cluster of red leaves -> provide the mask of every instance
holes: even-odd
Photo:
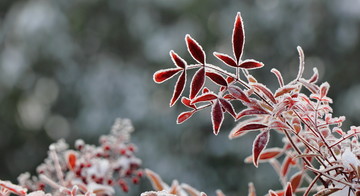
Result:
[[[360,133],[360,128],[354,127],[345,133],[340,127],[345,118],[341,117],[337,118],[332,117],[331,98],[327,97],[330,85],[326,82],[320,85],[316,84],[319,77],[318,71],[314,67],[314,74],[308,79],[303,78],[304,64],[304,55],[302,49],[298,46],[299,58],[299,70],[295,79],[286,84],[279,70],[274,69],[270,70],[278,80],[279,88],[274,92],[258,81],[250,74],[249,70],[261,68],[265,65],[258,61],[251,59],[242,60],[245,38],[243,22],[239,12],[235,19],[232,38],[233,57],[222,53],[214,52],[214,56],[226,65],[235,69],[235,73],[231,73],[219,67],[206,62],[206,54],[200,45],[190,35],[186,35],[185,40],[188,51],[196,63],[190,65],[172,50],[170,54],[176,68],[160,70],[154,74],[154,81],[158,83],[164,82],[177,74],[181,73],[175,86],[170,106],[173,106],[183,93],[186,83],[186,73],[192,69],[198,69],[191,79],[189,96],[182,96],[181,101],[189,110],[181,113],[177,119],[177,123],[182,123],[190,118],[194,113],[211,106],[211,117],[214,135],[218,134],[224,119],[224,112],[229,114],[239,123],[230,131],[229,139],[237,138],[254,131],[260,131],[253,142],[252,155],[245,160],[251,162],[257,167],[260,162],[270,162],[278,173],[283,186],[283,191],[269,192],[270,195],[291,195],[296,192],[304,192],[305,196],[311,191],[318,191],[318,195],[326,195],[339,190],[345,190],[344,187],[350,187],[354,194],[358,189],[351,183],[358,183],[360,164],[358,159],[352,161],[352,170],[347,169],[348,159],[341,160],[345,151],[350,146],[346,143],[352,138],[350,147],[355,155],[359,157],[358,151],[360,147],[357,141],[357,134]],[[266,148],[272,131],[282,134],[286,139],[282,148]],[[207,78],[219,87],[213,91],[204,85]],[[233,102],[240,102],[246,107],[238,112],[233,107]],[[314,161],[321,165],[327,172],[314,167]],[[317,176],[311,181],[306,171],[311,172]],[[288,172],[292,169],[298,169],[297,173]],[[301,91],[306,88],[309,96]],[[329,170],[334,171],[333,176],[329,175]],[[341,138],[336,137],[334,133],[340,134]],[[309,181],[303,183],[304,178]],[[240,78],[242,74],[245,79]]]

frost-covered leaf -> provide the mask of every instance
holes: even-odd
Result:
[[[147,177],[150,181],[152,185],[153,188],[157,191],[159,191],[164,190],[165,186],[164,188],[165,183],[162,180],[160,176],[151,170],[149,169],[145,169],[145,173]]]
[[[220,98],[219,100],[223,108],[231,115],[235,118],[236,118],[236,114],[233,106],[230,102],[225,99]]]
[[[253,149],[253,162],[256,167],[258,167],[258,163],[259,157],[262,152],[265,148],[269,140],[269,131],[264,131],[258,135],[254,141],[252,151]]]
[[[234,97],[245,102],[249,103],[251,102],[248,96],[244,93],[242,89],[236,86],[232,86],[234,85],[228,87],[228,89],[229,93]]]
[[[227,55],[226,54],[214,52],[215,53],[213,53],[215,57],[216,57],[227,65],[231,66],[232,67],[237,67],[237,63],[234,60],[234,59]]]
[[[313,68],[313,72],[314,72],[310,79],[307,81],[310,83],[316,83],[318,81],[319,77],[318,69],[317,68]]]
[[[176,75],[176,74],[182,70],[181,68],[170,68],[168,69],[163,69],[158,71],[154,73],[153,78],[153,80],[157,83],[161,83],[171,78]]]
[[[252,69],[256,69],[260,68],[264,66],[264,64],[258,61],[251,59],[247,60],[246,60],[242,62],[241,63],[238,67],[249,70]]]
[[[273,68],[272,67],[271,72],[274,73],[278,80],[278,82],[281,88],[282,87],[284,86],[284,81],[282,76],[280,72],[281,71],[276,70],[278,69]]]
[[[213,93],[205,93],[201,95],[200,95],[192,100],[191,99],[191,104],[200,103],[198,102],[212,101],[218,98],[217,95],[216,95]]]
[[[183,72],[178,79],[176,84],[175,85],[173,95],[170,102],[170,107],[172,107],[177,101],[181,95],[184,90],[186,82],[186,71],[183,71]]]
[[[293,190],[292,186],[290,182],[289,183],[288,181],[287,186],[285,190],[285,195],[283,196],[292,196],[293,194]]]
[[[190,196],[198,196],[200,195],[200,191],[197,190],[191,186],[187,184],[183,183],[182,182],[181,186],[189,195]]]
[[[20,195],[26,195],[27,191],[27,189],[22,187],[18,185],[16,185],[8,181],[4,181],[0,180],[0,187],[2,187],[6,189],[15,194]]]
[[[190,91],[190,99],[193,99],[200,91],[204,85],[205,81],[205,68],[200,68],[194,75],[192,79]]]
[[[265,161],[275,158],[279,157],[282,153],[284,151],[280,148],[269,148],[264,150],[263,149],[262,153],[261,153],[258,161],[261,162],[261,161]],[[252,155],[245,158],[245,163],[249,163],[253,162],[253,157]]]
[[[296,191],[296,189],[300,187],[302,181],[303,173],[304,172],[300,171],[298,172],[291,177],[290,182],[293,190]]]
[[[223,112],[220,104],[219,101],[217,101],[213,104],[212,108],[212,112],[211,113],[212,119],[213,131],[215,135],[217,135],[221,126],[222,122],[223,122],[224,118]]]
[[[247,108],[249,109],[245,109],[240,112],[236,117],[237,120],[245,116],[255,115],[270,114],[264,110],[260,108]]]
[[[324,82],[326,83],[321,84],[320,89],[320,98],[322,98],[326,96],[330,87],[330,86],[328,82]]]
[[[281,176],[286,176],[288,172],[291,165],[295,165],[296,163],[296,162],[291,156],[287,155],[285,158],[281,167],[281,173],[280,171]]]
[[[185,111],[187,112],[183,112],[180,114],[179,115],[177,118],[177,124],[180,124],[187,120],[193,115],[195,111]]]
[[[287,93],[289,93],[298,87],[294,85],[287,85],[285,86],[284,86],[280,88],[277,90],[276,91],[274,97],[278,97],[283,95]]]
[[[179,67],[183,69],[185,69],[185,68],[187,64],[185,60],[183,59],[172,50],[171,49],[170,54],[171,58],[174,63],[177,67]]]
[[[316,196],[327,196],[331,195],[331,194],[336,192],[342,190],[342,188],[325,188],[327,189],[323,189],[319,191],[315,194],[313,195]]]
[[[276,101],[272,92],[264,85],[259,83],[254,83],[256,84],[251,84],[251,86],[252,86],[257,90],[261,92],[269,99],[274,103],[276,103]]]
[[[185,39],[187,46],[189,52],[194,59],[198,62],[202,64],[205,64],[205,53],[201,46],[200,46],[188,33],[185,38]]]
[[[196,109],[196,106],[192,104],[191,105],[191,100],[190,99],[186,97],[182,97],[181,102],[186,106],[193,109]]]
[[[236,137],[239,137],[245,134],[250,131],[253,131],[266,128],[269,126],[259,123],[254,123],[244,124],[240,122],[230,133],[229,138],[232,139]]]
[[[268,194],[270,195],[268,196],[279,196],[277,193],[272,190],[269,190]]]
[[[237,63],[238,64],[241,58],[243,51],[245,39],[245,36],[243,23],[240,12],[238,12],[234,23],[233,33],[232,42],[234,55]]]
[[[223,86],[227,86],[227,83],[223,76],[215,72],[206,72],[206,76],[207,76],[214,82],[219,85]]]

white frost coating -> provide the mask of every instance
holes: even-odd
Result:
[[[154,191],[147,191],[149,192],[145,192],[140,195],[143,196],[175,196],[177,195],[170,194],[165,191],[160,191],[156,192]]]
[[[32,192],[26,195],[29,196],[51,196],[51,194],[45,194],[45,192],[41,191],[36,191]]]
[[[91,167],[87,169],[88,174],[91,176],[91,175],[100,176],[105,176],[107,172],[108,172],[110,168],[110,164],[108,160],[106,159],[97,159],[92,162],[93,163]]]
[[[347,148],[342,155],[341,159],[342,159],[343,164],[347,169],[352,170],[353,170],[353,167],[356,168],[359,166],[360,166],[360,162],[359,160],[353,152],[348,148]]]

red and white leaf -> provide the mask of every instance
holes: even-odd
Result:
[[[240,12],[238,12],[236,17],[235,19],[233,31],[232,43],[233,45],[233,50],[236,62],[238,64],[241,58],[243,51],[245,39],[245,36],[243,23]]]
[[[212,101],[218,98],[218,96],[213,93],[207,93],[203,94],[197,97],[192,100],[191,99],[191,104],[200,103],[198,102]]]
[[[236,78],[228,76],[226,79],[227,83],[230,84],[236,80]]]
[[[326,96],[330,87],[329,83],[328,82],[324,82],[326,83],[321,84],[320,89],[320,97],[322,98]]]
[[[236,115],[233,105],[228,101],[226,99],[220,98],[219,100],[223,108],[231,115],[235,118],[236,118]]]
[[[308,81],[310,83],[316,83],[318,81],[319,77],[318,69],[317,68],[313,68],[313,72],[314,72],[312,76]]]
[[[263,63],[252,59],[248,59],[250,60],[246,60],[242,62],[241,63],[238,67],[249,70],[250,69],[257,69],[263,67],[264,65]]]
[[[273,129],[277,130],[288,129],[290,128],[287,124],[278,120],[275,120],[270,123],[270,128]]]
[[[214,52],[215,53],[213,53],[215,57],[216,57],[227,65],[231,66],[232,67],[237,67],[237,63],[234,60],[234,59],[227,55],[226,54]]]
[[[186,194],[187,192],[189,196],[199,196],[201,194],[200,191],[199,191],[193,187],[187,184],[183,183],[182,182],[181,187],[182,189],[186,191]]]
[[[292,196],[293,194],[293,190],[292,186],[290,182],[289,183],[288,181],[287,186],[285,190],[285,195],[283,196]]]
[[[300,171],[298,172],[291,177],[290,182],[294,192],[298,189],[296,188],[299,188],[302,182],[303,173],[304,172]]]
[[[259,83],[254,83],[256,84],[251,84],[251,86],[252,86],[257,90],[261,92],[269,99],[274,103],[276,103],[276,101],[273,94],[266,86]]]
[[[248,184],[248,196],[256,196],[256,190],[254,185],[252,182]]]
[[[221,126],[224,119],[224,117],[222,109],[220,104],[219,101],[217,101],[213,104],[212,108],[212,112],[211,113],[212,119],[213,131],[215,135],[217,135],[219,131]]]
[[[278,97],[291,92],[292,91],[298,87],[294,85],[287,85],[285,86],[284,86],[280,88],[277,90],[276,91],[274,97]]]
[[[198,62],[202,64],[205,64],[205,53],[201,46],[200,46],[188,33],[185,38],[185,39],[187,46],[189,52],[194,59]]]
[[[269,190],[268,195],[271,196],[279,196],[275,191],[271,190]]]
[[[240,112],[236,117],[237,120],[245,116],[255,115],[270,114],[264,110],[260,108],[252,109],[254,108],[248,108],[250,109],[245,109]]]
[[[165,184],[162,180],[160,176],[151,170],[149,169],[145,169],[145,173],[147,177],[150,181],[152,185],[152,186],[156,191],[160,191],[165,189]]]
[[[232,86],[234,85],[228,87],[228,89],[229,93],[234,97],[245,102],[249,103],[251,102],[248,96],[244,93],[242,89],[236,86]]]
[[[229,138],[232,139],[236,137],[239,137],[249,132],[249,131],[253,131],[266,128],[269,126],[259,123],[251,123],[247,124],[239,123],[230,133]]]
[[[264,151],[260,154],[259,161],[260,162],[264,162],[269,160],[275,158],[279,157],[283,152],[283,149],[275,147],[276,148],[270,148],[263,150]],[[249,163],[253,162],[253,156],[249,156],[245,158],[245,163]]]
[[[206,76],[208,76],[211,80],[217,84],[222,86],[226,86],[228,85],[224,77],[221,75],[217,73],[213,72],[206,72]]]
[[[12,183],[9,181],[4,181],[0,180],[0,194],[5,196],[6,195],[10,195],[10,194],[8,191],[6,194],[5,190],[2,190],[3,188],[7,190],[16,195],[24,196],[27,195],[27,189],[22,187],[23,186],[16,185]]]
[[[177,54],[172,50],[171,49],[170,54],[171,58],[174,63],[177,67],[179,67],[183,69],[185,69],[185,68],[187,64],[185,60],[183,59]]]
[[[163,69],[158,71],[154,73],[153,78],[153,80],[157,83],[161,83],[171,78],[176,75],[176,74],[182,70],[181,68],[171,68],[169,69]]]
[[[314,83],[310,83],[307,81],[301,78],[300,78],[299,82],[305,86],[310,92],[315,94],[316,93],[319,91],[319,87],[315,84]]]
[[[178,117],[177,118],[177,124],[180,124],[187,120],[194,114],[195,110],[191,111],[188,111],[180,113]]]
[[[183,71],[183,72],[178,79],[176,84],[175,85],[173,95],[170,102],[170,107],[172,107],[177,101],[181,95],[184,90],[184,89],[186,82],[186,71]]]
[[[269,140],[269,131],[264,131],[258,135],[254,141],[253,146],[252,152],[253,154],[253,162],[256,168],[257,166],[258,168],[258,162],[260,155],[265,148]]]
[[[205,68],[200,68],[194,75],[192,79],[190,91],[190,99],[193,99],[200,91],[204,85],[205,81]]]
[[[278,82],[281,88],[282,87],[284,86],[284,81],[282,76],[280,72],[281,71],[276,70],[278,69],[273,68],[272,67],[271,72],[274,73],[278,80]]]
[[[290,166],[296,164],[296,161],[294,160],[293,159],[291,156],[287,155],[285,158],[281,167],[281,171],[280,173],[282,177],[287,175],[287,174],[289,170]]]
[[[181,102],[186,106],[193,109],[196,109],[196,106],[192,104],[191,105],[191,100],[185,97],[182,97]]]

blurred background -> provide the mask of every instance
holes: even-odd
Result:
[[[236,12],[240,11],[244,20],[246,36],[245,58],[252,58],[266,63],[265,68],[251,72],[273,90],[278,86],[269,70],[274,67],[280,70],[288,82],[296,76],[298,61],[296,46],[302,46],[306,56],[306,76],[311,76],[313,66],[319,68],[321,82],[328,81],[331,85],[330,95],[334,100],[334,116],[347,115],[345,130],[351,125],[360,125],[360,39],[360,0],[311,0],[307,1],[293,0],[284,1],[276,0],[180,0],[0,0],[0,179],[7,179],[15,182],[18,175],[26,171],[35,172],[35,168],[46,156],[48,145],[63,137],[70,145],[79,137],[90,143],[96,143],[99,135],[108,133],[116,117],[131,118],[136,129],[132,139],[138,146],[138,156],[142,158],[144,167],[150,168],[158,173],[169,183],[175,178],[210,194],[219,188],[229,195],[246,195],[248,182],[254,182],[259,195],[265,194],[266,190],[279,188],[276,174],[268,164],[261,165],[256,171],[254,166],[243,162],[244,158],[251,153],[251,143],[255,135],[250,135],[230,142],[226,137],[235,123],[228,117],[219,135],[215,137],[212,133],[209,111],[200,112],[183,124],[176,125],[176,115],[187,109],[179,103],[172,108],[168,106],[175,80],[157,86],[152,80],[152,74],[158,69],[174,67],[167,53],[172,49],[189,62],[193,62],[186,50],[184,37],[187,32],[200,43],[207,52],[209,63],[225,66],[211,56],[213,51],[231,53],[231,33]],[[130,195],[138,195],[141,190],[150,190],[149,183],[145,181],[133,189]],[[269,146],[277,146],[280,139],[273,134]]]

